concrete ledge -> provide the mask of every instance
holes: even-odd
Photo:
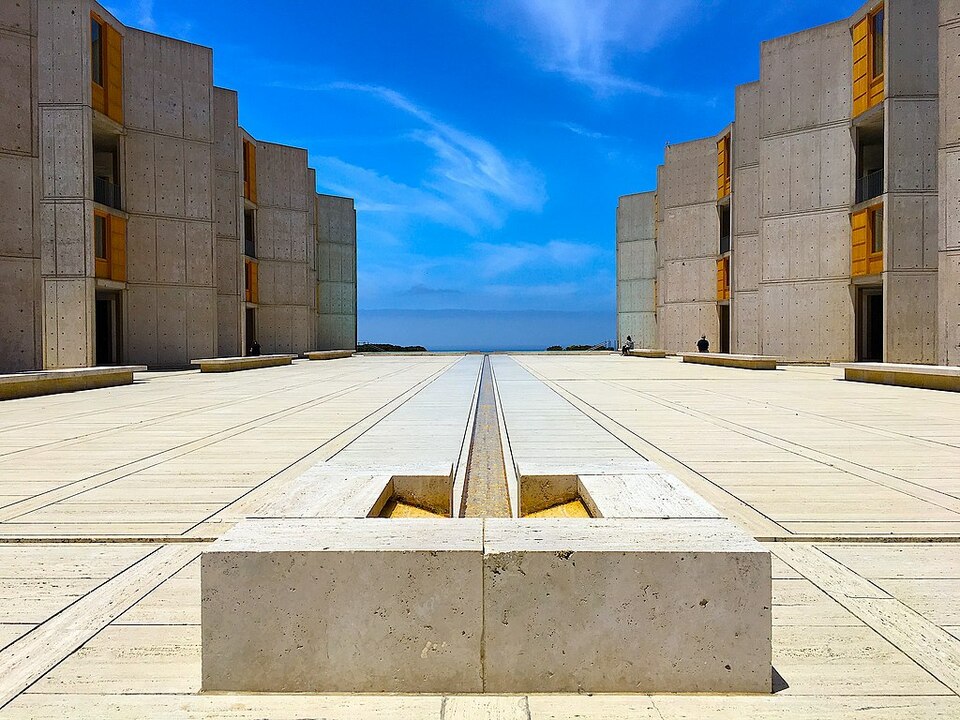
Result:
[[[844,380],[927,389],[960,392],[960,367],[907,364],[877,363],[836,363],[831,366],[844,369]]]
[[[146,371],[146,366],[103,366],[87,368],[60,369],[0,375],[0,400],[30,397],[131,384],[135,372]]]
[[[771,564],[769,552],[727,520],[581,520],[549,519],[513,520],[487,519],[484,526],[484,686],[487,693],[574,692],[771,692]]]
[[[304,356],[308,359],[317,361],[335,359],[348,358],[354,355],[354,350],[326,350],[324,351],[312,351],[304,352]]]
[[[191,365],[199,366],[201,372],[229,372],[284,365],[290,365],[297,356],[293,354],[273,354],[256,356],[197,359],[191,361]]]
[[[202,688],[209,691],[431,693],[631,692],[771,692],[771,577],[769,552],[726,519],[379,519],[315,519],[245,520],[205,550],[201,563],[202,629]]]
[[[661,349],[654,349],[636,348],[627,351],[626,355],[628,356],[646,358],[663,358],[667,357],[666,351]]]
[[[236,526],[203,553],[201,564],[202,623],[202,689],[221,691],[416,693],[482,693],[481,663],[483,576],[481,571],[483,526],[482,520],[313,519],[309,520],[247,520]]]
[[[742,355],[719,353],[685,353],[680,355],[683,362],[757,370],[776,370],[778,360],[776,357],[755,355]]]

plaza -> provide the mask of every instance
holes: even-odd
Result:
[[[491,356],[507,471],[548,458],[597,465],[634,454],[673,475],[772,553],[772,666],[770,693],[646,694],[259,694],[202,691],[200,557],[217,539],[283,493],[317,463],[408,462],[410,457],[453,455],[458,475],[468,455],[475,396],[462,403],[449,388],[479,384],[480,357],[452,355],[365,356],[230,373],[137,373],[134,385],[7,401],[0,408],[0,532],[2,615],[0,622],[0,713],[5,717],[201,717],[608,718],[787,717],[948,718],[960,715],[960,553],[960,397],[954,393],[845,382],[840,370],[822,366],[790,366],[767,372],[683,364],[677,359],[520,354]],[[564,424],[530,435],[523,417],[549,407],[564,414]],[[576,442],[591,433],[601,433],[604,441]]]

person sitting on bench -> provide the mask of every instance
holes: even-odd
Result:
[[[634,350],[635,344],[631,336],[627,335],[626,342],[622,348],[622,355],[626,356],[630,350]]]

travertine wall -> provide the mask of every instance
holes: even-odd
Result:
[[[760,353],[796,360],[849,360],[853,352],[854,311],[850,285],[851,248],[849,210],[853,195],[854,153],[850,134],[851,92],[851,36],[846,20],[763,43],[761,53],[760,118],[760,276],[759,281]]]
[[[41,364],[41,315],[40,244],[36,218],[38,207],[36,202],[39,178],[38,116],[34,102],[38,79],[37,14],[36,2],[0,2],[0,97],[4,98],[0,118],[0,286],[3,300],[0,304],[0,327],[3,331],[0,347],[0,373],[36,368]]]
[[[937,178],[938,94],[937,3],[930,0],[886,0],[887,44],[885,119],[886,128],[885,161],[886,172],[884,270],[884,358],[887,362],[932,363],[937,361],[937,273],[938,267]]]
[[[354,349],[357,342],[357,276],[356,215],[353,199],[326,195],[316,195],[317,219],[317,242],[318,318],[316,342],[316,349]]]
[[[760,200],[759,113],[760,84],[756,82],[738,87],[736,91],[736,121],[733,128],[732,142],[732,248],[731,351],[735,353],[757,354],[760,350],[761,318],[759,303],[760,261],[760,245],[759,222]]]
[[[215,186],[214,199],[216,226],[217,319],[218,356],[243,356],[243,256],[242,145],[238,122],[238,99],[235,91],[214,87],[213,105]]]
[[[316,328],[314,308],[315,289],[308,285],[307,246],[316,241],[308,222],[308,210],[313,203],[315,189],[309,186],[306,150],[271,143],[257,142],[257,188],[258,196],[257,237],[259,268],[258,340],[264,353],[301,352],[314,348]]]
[[[706,335],[714,348],[719,347],[719,321],[716,302],[716,260],[719,248],[719,219],[717,211],[717,149],[715,137],[680,144],[666,146],[664,167],[660,175],[658,197],[662,219],[657,240],[658,258],[658,329],[661,347],[670,352],[692,351],[701,335]]]
[[[162,367],[188,366],[191,359],[217,354],[217,279],[215,270],[213,128],[212,50],[134,29],[127,29],[124,40],[124,69],[126,210],[129,214],[127,244],[126,361]]]
[[[656,191],[623,196],[619,200],[617,209],[616,240],[618,335],[618,346],[623,346],[628,335],[632,337],[637,348],[659,348],[657,324],[656,276],[657,270],[656,211]]]
[[[939,314],[938,319],[939,351],[938,358],[940,363],[960,366],[960,0],[940,0],[939,59],[940,138],[939,169]]]

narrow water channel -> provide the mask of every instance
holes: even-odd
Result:
[[[489,355],[484,357],[477,407],[467,467],[461,512],[461,517],[511,517],[510,504],[497,410],[494,383]]]

